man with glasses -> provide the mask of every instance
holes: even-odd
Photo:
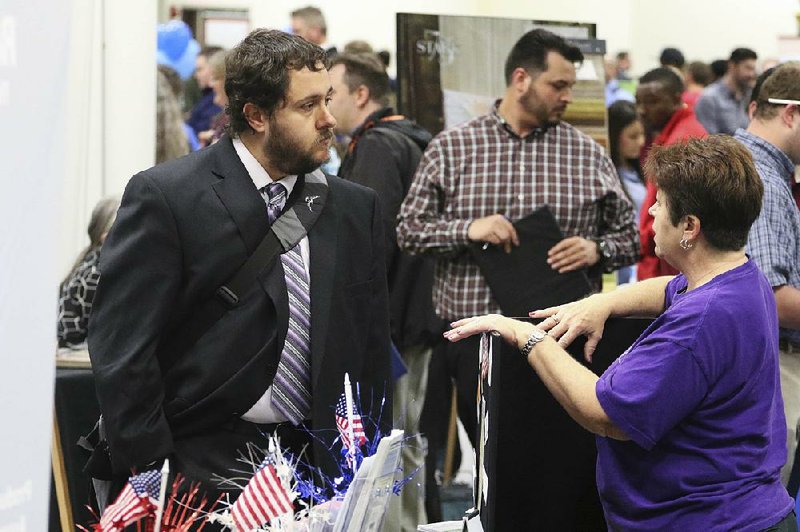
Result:
[[[800,414],[800,391],[795,381],[788,378],[792,367],[800,366],[800,212],[793,198],[791,189],[795,181],[795,166],[800,164],[800,65],[788,64],[779,67],[764,81],[756,98],[752,121],[746,130],[740,128],[734,136],[751,151],[758,171],[764,182],[764,194],[761,214],[751,228],[747,246],[748,255],[757,263],[772,285],[776,299],[780,326],[780,348],[783,398],[787,422],[789,426],[789,452],[795,449],[794,424]]]
[[[501,311],[484,277],[467,250],[473,241],[502,247],[507,253],[520,244],[513,222],[525,217],[543,205],[549,206],[565,238],[549,250],[548,266],[561,273],[585,268],[596,289],[600,288],[602,274],[633,263],[639,255],[634,209],[604,148],[563,120],[576,80],[576,64],[584,59],[580,50],[553,33],[539,29],[524,34],[512,48],[505,65],[506,92],[487,114],[440,133],[426,149],[399,215],[398,241],[401,248],[412,253],[425,253],[437,257],[433,296],[437,316],[450,321],[470,316]],[[458,411],[474,446],[476,421],[477,341],[449,344],[446,359],[458,385]],[[534,280],[518,279],[520,284]]]

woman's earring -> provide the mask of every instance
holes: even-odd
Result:
[[[680,247],[684,250],[688,250],[692,248],[693,247],[693,243],[689,241],[686,237],[685,237],[681,239],[679,243]]]

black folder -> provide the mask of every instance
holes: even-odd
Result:
[[[564,238],[554,217],[547,206],[543,206],[524,218],[513,223],[519,236],[520,246],[514,247],[510,253],[506,253],[501,246],[487,245],[475,242],[470,248],[470,252],[487,281],[496,302],[506,316],[526,316],[529,311],[574,301],[587,295],[593,290],[585,269],[560,274],[546,263],[548,250]]]

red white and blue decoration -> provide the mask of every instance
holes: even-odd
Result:
[[[362,524],[382,518],[386,499],[377,502],[369,500],[375,493],[396,494],[416,475],[414,471],[397,481],[392,471],[399,470],[397,457],[402,440],[402,431],[394,431],[381,447],[380,420],[382,405],[377,420],[362,417],[357,382],[354,394],[348,375],[345,375],[343,392],[333,409],[341,447],[330,448],[339,466],[340,476],[331,478],[309,465],[303,456],[295,456],[281,450],[279,440],[273,436],[269,438],[268,449],[261,449],[252,444],[242,451],[239,459],[252,476],[242,478],[241,474],[218,480],[221,487],[241,489],[241,493],[234,501],[221,497],[211,504],[202,494],[202,486],[193,483],[188,491],[179,489],[184,481],[179,475],[173,482],[170,494],[165,494],[168,475],[168,461],[160,472],[155,470],[132,476],[115,503],[107,508],[97,524],[91,526],[92,532],[118,532],[135,523],[138,532],[180,532],[203,529],[207,523],[215,523],[233,531],[246,532],[254,531],[350,530],[355,514]],[[365,425],[376,428],[374,442],[368,439]],[[373,473],[388,463],[381,481]],[[390,441],[394,452],[387,462],[386,457]],[[312,438],[322,440],[322,436],[310,431]],[[358,473],[363,462],[364,470]]]

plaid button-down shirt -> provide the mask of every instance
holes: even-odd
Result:
[[[513,221],[527,216],[542,205],[549,206],[564,235],[602,239],[612,258],[603,266],[608,271],[633,263],[638,259],[639,251],[634,209],[623,190],[613,165],[600,146],[586,135],[564,122],[543,131],[537,131],[523,138],[517,136],[499,115],[496,103],[492,112],[439,134],[429,145],[420,162],[413,182],[399,214],[398,239],[401,248],[413,253],[432,253],[438,255],[433,294],[437,315],[448,320],[500,310],[479,268],[465,251],[469,243],[468,228],[473,220],[494,214],[503,214]]]
[[[764,273],[773,287],[787,285],[800,289],[800,213],[792,195],[791,187],[794,179],[795,166],[785,153],[770,143],[740,128],[734,137],[745,145],[752,153],[756,168],[764,183],[764,193],[761,213],[750,229],[747,245],[747,250],[750,256]],[[780,336],[800,345],[800,330],[780,328]]]

